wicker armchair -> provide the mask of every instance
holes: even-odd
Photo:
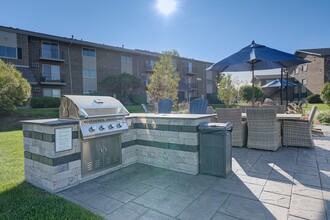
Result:
[[[265,106],[261,106],[264,108],[274,108],[276,109],[278,114],[282,114],[286,113],[286,106],[284,105],[276,105],[270,106],[272,105],[267,105]]]
[[[247,117],[248,131],[248,136],[247,147],[252,148],[266,150],[271,150],[276,151],[281,145],[281,122],[276,119],[276,113],[277,113],[275,108],[246,108]]]
[[[233,126],[232,137],[232,145],[237,147],[241,147],[246,146],[246,129],[247,131],[246,121],[242,123],[242,115],[241,117],[242,112],[241,109],[229,108],[217,108],[216,110],[218,118],[218,122],[223,123],[229,122],[234,125]]]
[[[309,117],[308,121],[292,121],[286,120],[284,121],[283,132],[283,145],[286,146],[290,146],[307,147],[311,148],[315,147],[312,137],[312,123],[317,110],[317,106],[313,106],[310,114]]]

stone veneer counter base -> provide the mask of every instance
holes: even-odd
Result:
[[[214,115],[168,114],[132,114],[126,118],[129,130],[121,135],[122,149],[122,164],[115,167],[104,170],[82,177],[81,172],[81,141],[78,120],[52,119],[22,121],[24,138],[24,164],[26,181],[40,188],[42,188],[52,193],[58,192],[78,184],[138,162],[177,171],[193,174],[199,174],[199,156],[198,125],[202,122],[209,122]],[[66,128],[71,130],[72,148],[67,150],[56,152],[56,129]]]

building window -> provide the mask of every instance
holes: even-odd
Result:
[[[0,46],[0,57],[9,58],[17,58],[17,48],[13,47]]]
[[[133,63],[132,62],[132,58],[133,57],[129,56],[122,55],[121,58],[121,62]]]
[[[307,65],[306,64],[302,66],[302,70],[303,72],[307,72]]]
[[[95,90],[85,90],[84,88],[83,94],[92,94],[98,92]]]
[[[188,73],[192,73],[192,63],[190,60],[187,64],[187,71]]]
[[[44,88],[43,91],[43,96],[46,97],[56,97],[60,98],[61,96],[61,90],[59,89],[48,89]]]
[[[49,65],[43,64],[42,67],[42,72],[43,80],[46,81],[60,81],[60,67],[55,65]]]
[[[307,79],[302,79],[302,85],[307,85]]]
[[[96,57],[96,51],[93,49],[91,49],[83,48],[82,53],[83,56],[94,57]]]
[[[87,78],[96,79],[96,71],[94,70],[84,69],[83,72],[83,78]]]
[[[42,45],[42,57],[47,58],[55,59],[59,59],[59,45],[56,43],[43,42]]]
[[[152,70],[152,69],[155,65],[155,61],[153,60],[146,60],[146,64],[147,70]]]

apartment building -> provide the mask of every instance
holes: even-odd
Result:
[[[152,68],[157,60],[160,58],[161,54],[142,50],[137,50],[127,49],[123,47],[117,47],[70,38],[56,36],[13,28],[0,26],[0,57],[4,62],[14,64],[32,86],[32,96],[37,97],[48,96],[55,97],[59,97],[64,94],[86,94],[97,93],[103,95],[115,95],[107,85],[103,83],[104,79],[113,74],[119,74],[125,72],[137,76],[141,81],[140,88],[135,93],[142,94],[146,94],[146,86],[148,82],[148,74],[152,74]],[[205,97],[209,94],[216,92],[216,73],[204,70],[213,63],[182,57],[174,57],[173,63],[180,77],[179,96],[180,100],[187,100],[193,97]]]
[[[305,59],[310,61],[310,63],[303,64],[296,67],[290,70],[290,74],[295,78],[295,82],[299,85],[294,87],[294,98],[299,100],[308,96],[312,94],[319,94],[322,88],[325,83],[330,82],[330,48],[321,48],[319,49],[301,49],[296,51],[295,54],[304,58]]]
[[[275,80],[280,79],[281,79],[281,74],[272,74],[268,75],[255,75],[255,84],[261,87]],[[269,88],[262,88],[265,97],[269,98],[278,103],[280,103],[281,96],[280,95],[280,87],[271,87]],[[288,95],[288,99],[289,101],[293,101],[294,99],[293,91],[295,86],[290,86],[286,88],[285,86],[283,89],[283,97],[285,101],[286,99],[286,95],[287,93]],[[288,76],[289,80],[287,81],[291,82],[293,82],[296,80],[290,75]],[[286,82],[286,73],[283,74],[283,78]],[[286,92],[286,89],[288,90],[286,94]]]

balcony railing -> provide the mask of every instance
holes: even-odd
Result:
[[[65,62],[64,51],[60,51],[58,52],[58,56],[56,57],[57,56],[53,56],[45,55],[45,52],[44,54],[41,48],[39,51],[39,56],[41,60],[45,60],[59,62]]]
[[[188,75],[197,75],[197,71],[194,69],[192,69],[186,68],[185,74]]]
[[[59,80],[51,80],[44,78],[46,77],[41,77],[40,80],[40,84],[43,85],[55,85],[62,86],[66,85],[65,81],[63,79]]]

